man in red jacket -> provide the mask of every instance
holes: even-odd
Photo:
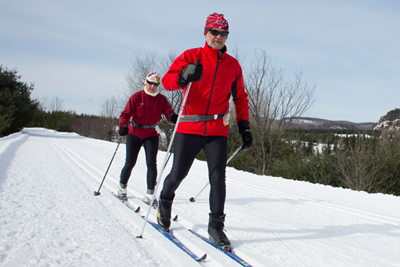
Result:
[[[161,119],[162,114],[171,121],[175,123],[177,116],[165,96],[159,93],[160,77],[156,72],[152,72],[147,75],[144,84],[144,89],[133,94],[132,95],[120,115],[119,126],[119,134],[122,136],[128,135],[126,139],[126,160],[120,176],[120,185],[118,189],[118,194],[120,198],[127,198],[127,186],[132,170],[136,163],[139,151],[144,146],[146,158],[147,170],[147,195],[143,200],[150,204],[156,183],[157,173],[156,157],[158,152],[159,136],[160,129],[157,124]]]
[[[184,89],[185,95],[188,83],[192,83],[184,106],[175,137],[173,165],[171,171],[165,179],[160,195],[159,207],[157,219],[160,226],[165,229],[170,228],[171,208],[176,190],[182,181],[186,177],[197,154],[203,149],[206,155],[209,172],[209,179],[211,187],[209,199],[210,209],[208,231],[211,240],[217,245],[230,251],[230,242],[223,231],[225,218],[224,209],[226,193],[225,177],[226,173],[228,126],[229,118],[229,101],[232,96],[235,105],[238,125],[243,141],[242,149],[247,150],[252,145],[252,136],[249,125],[248,100],[244,84],[241,66],[236,59],[226,53],[227,49],[225,45],[229,32],[228,23],[222,14],[213,13],[207,17],[204,32],[206,42],[204,48],[196,48],[187,50],[178,57],[172,64],[162,80],[164,88],[168,90]],[[199,59],[200,63],[193,64]]]

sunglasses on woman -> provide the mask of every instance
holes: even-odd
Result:
[[[156,83],[148,81],[146,82],[150,85],[159,86],[160,84],[161,83]]]
[[[221,31],[210,29],[209,31],[213,36],[217,36],[220,35],[222,37],[226,37],[229,33],[229,31]]]

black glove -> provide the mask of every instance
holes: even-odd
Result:
[[[203,73],[203,66],[199,63],[199,59],[197,62],[196,60],[196,64],[190,64],[179,74],[178,81],[179,85],[183,87],[187,87],[186,86],[189,82],[193,82],[201,80]]]
[[[252,144],[253,139],[252,134],[250,131],[250,126],[249,122],[244,120],[240,120],[238,123],[239,132],[242,136],[243,141],[242,150],[246,151],[247,150],[249,149]]]
[[[175,114],[171,114],[169,117],[169,121],[174,124],[176,124],[178,117],[178,115],[174,113]]]
[[[128,134],[129,130],[127,126],[123,126],[119,128],[119,134],[120,136],[124,136]]]

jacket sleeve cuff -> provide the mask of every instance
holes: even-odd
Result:
[[[179,86],[183,87],[183,88],[187,86],[187,82],[183,79],[182,74],[182,72],[181,72],[178,77],[178,82]]]

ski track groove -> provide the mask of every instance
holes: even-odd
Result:
[[[249,186],[248,184],[234,181],[232,180],[227,180],[227,183],[236,185],[239,187],[245,187],[252,190],[255,190],[261,193],[269,193],[277,196],[283,198],[289,198],[295,200],[305,200],[313,202],[309,199],[290,194],[285,193],[281,193],[277,191],[265,189],[260,189],[259,187]],[[342,257],[345,256],[350,258],[354,258],[350,255],[344,254],[342,250],[338,249],[334,246],[324,243],[323,245],[325,250],[328,250],[337,255]],[[247,260],[247,259],[251,259],[250,263],[254,261],[255,263],[259,261],[255,259],[247,252],[246,254],[247,248],[242,249],[235,247],[234,249],[238,256],[240,256]],[[274,233],[271,233],[277,241],[282,244],[282,249],[284,250],[291,251],[290,247],[286,243],[283,239],[285,239],[284,237],[280,237]],[[204,177],[206,182],[208,181],[208,175],[204,172],[193,169],[189,172],[188,176],[192,176],[195,175],[200,177]],[[320,246],[313,245],[308,243],[305,243],[300,240],[292,240],[292,242],[315,249],[321,249]],[[295,256],[295,253],[290,253],[292,257],[296,257],[295,263],[297,261],[302,263],[302,266],[307,266],[300,256]],[[180,221],[185,220],[186,222],[185,224],[181,223],[185,228],[190,228],[195,224],[182,218],[181,217]],[[174,207],[175,213],[182,214],[182,210],[178,206]],[[234,233],[230,232],[231,241],[239,240],[235,237]],[[200,231],[203,235],[207,235],[207,232],[200,228]],[[289,227],[286,225],[282,227],[284,227],[287,229],[295,229]],[[319,206],[326,207],[322,204],[319,204]],[[287,261],[288,266],[292,266],[288,263]]]
[[[70,160],[70,162],[77,166],[92,179],[93,183],[98,182],[97,186],[99,185],[104,175],[105,171],[103,172],[96,167],[80,156],[75,152],[69,148],[57,141],[53,139],[48,139],[57,150],[57,154],[61,153],[65,157]],[[143,220],[143,225],[145,221],[127,207],[124,207],[125,213],[129,213],[129,217],[134,216],[138,218],[139,224],[128,220],[120,221],[121,216],[117,219],[113,216],[110,215],[111,219],[114,219],[125,231],[131,238],[135,242],[137,243],[137,236],[129,226],[133,226],[139,233],[142,227],[140,224]],[[140,248],[142,248],[142,253],[149,257],[149,262],[157,263],[158,259],[153,257],[151,252],[139,245]],[[115,199],[114,203],[119,202],[112,194],[112,188],[104,182],[102,187],[108,190],[109,195],[111,195],[113,200]],[[111,214],[115,212],[112,205],[105,206],[104,203],[100,203],[104,206],[107,214]],[[164,237],[160,237],[158,232],[154,236],[153,232],[150,236],[159,239],[164,239]],[[90,171],[94,171],[99,174],[99,176],[95,175]],[[193,261],[193,265],[197,265],[201,264],[191,260]],[[144,239],[139,242],[148,242]],[[182,252],[186,257],[190,257],[183,252]],[[207,266],[217,266],[208,264]],[[116,184],[119,182],[112,181]],[[92,187],[91,183],[88,187]],[[181,250],[178,248],[179,252]]]
[[[59,152],[61,152],[70,160],[83,171],[95,181],[100,183],[99,178],[100,176],[93,174],[90,170],[94,171],[98,174],[103,178],[105,171],[103,173],[99,169],[72,150],[59,142],[53,139],[49,139],[53,145],[57,147]],[[222,253],[204,242],[205,241],[200,240],[196,240],[200,238],[195,237],[196,243],[192,242],[187,244],[189,247],[195,251],[202,251],[207,253],[207,259],[200,264],[206,266],[210,266],[214,267],[221,266],[225,265],[220,263],[221,257],[224,262],[228,261],[229,265],[233,263],[239,265],[239,264]],[[115,185],[115,187],[112,187],[104,182],[102,187],[106,189],[111,192],[119,183],[114,179],[110,179],[106,182],[112,181]],[[190,240],[189,238],[191,234],[189,233],[184,235],[177,230],[175,230],[174,233],[179,238],[183,240]],[[133,239],[137,237],[133,235],[129,231],[124,224],[118,221],[118,224],[126,230],[128,230]],[[131,201],[138,205],[143,204],[139,198],[135,198],[136,201]],[[244,259],[249,262],[258,262],[248,257]],[[141,195],[137,190],[131,188],[131,191],[135,191],[136,194]],[[186,226],[177,222],[173,222],[180,224],[180,227],[186,228]],[[145,209],[147,213],[147,206],[143,206],[146,208],[139,212],[139,213],[144,211]],[[183,217],[180,214],[179,217]]]
[[[38,235],[34,234],[29,239],[23,246],[28,247],[34,247],[27,255],[32,255],[29,266],[42,266],[42,260],[51,261],[50,265],[58,264],[65,265],[69,265],[69,256],[73,259],[79,258],[82,262],[91,259],[95,259],[88,253],[84,246],[80,246],[80,235],[75,232],[79,231],[90,232],[93,228],[84,226],[73,229],[69,228],[70,223],[77,219],[80,210],[70,211],[68,202],[79,193],[79,199],[91,198],[88,194],[81,195],[82,190],[72,191],[68,195],[64,193],[54,198],[49,202],[43,202],[42,194],[46,194],[46,192],[57,192],[57,186],[67,186],[79,184],[86,181],[81,179],[81,173],[75,174],[73,163],[69,161],[66,155],[46,137],[39,137],[46,140],[43,151],[50,152],[42,157],[35,149],[31,149],[35,142],[28,143],[30,150],[29,154],[24,152],[27,148],[23,146],[19,149],[17,155],[23,153],[28,160],[38,161],[39,165],[27,170],[39,176],[38,182],[30,189],[31,194],[24,196],[25,200],[28,198],[34,198],[27,207],[33,206],[27,215],[35,217],[25,219],[35,225]],[[46,179],[55,179],[54,175],[65,169],[58,169],[53,173],[47,173],[39,174],[44,170],[40,169],[41,164],[53,164],[51,163],[63,162],[67,171],[72,170],[68,173],[72,177],[68,180],[63,180],[57,185],[54,183],[46,183]],[[84,214],[85,218],[93,221],[93,225],[97,225],[100,229],[107,228],[107,225],[112,225],[116,222],[123,225],[113,217],[111,212],[107,212],[100,220],[91,213]],[[39,219],[45,221],[53,214],[45,212],[61,206],[67,209],[61,209],[51,218],[52,222],[52,236],[48,236],[47,231],[42,237],[40,233],[43,226],[41,223],[34,223]],[[104,261],[108,263],[114,262],[118,265],[118,259],[113,258],[112,247],[102,247],[109,254],[103,259],[97,259],[98,262]],[[124,235],[123,240],[127,245],[126,251],[121,253],[134,253],[134,255],[143,254],[141,250],[130,251],[129,244],[136,241]],[[123,232],[129,233],[129,221],[124,228],[113,228],[110,232],[119,235]],[[42,245],[46,242],[50,251],[39,251],[35,249],[35,244],[31,242],[36,242]],[[104,208],[105,210],[110,209],[110,205],[103,205],[100,209],[95,201],[90,201],[85,208],[88,209],[94,204],[98,210]],[[68,255],[51,256],[54,251],[64,251]],[[97,243],[93,246],[102,246],[97,241],[95,235],[89,236]],[[63,233],[64,229],[70,231],[72,234],[66,237]],[[108,236],[106,241],[112,241],[114,234]],[[20,178],[12,180],[13,183],[19,183]],[[24,234],[29,237],[30,232],[20,231]],[[75,216],[71,216],[71,212],[76,213]],[[80,253],[76,253],[77,249],[81,249]],[[34,135],[33,139],[39,138]],[[36,264],[32,263],[37,260]]]
[[[74,163],[74,165],[79,167],[83,170],[84,170],[86,174],[91,174],[85,170],[87,169],[85,168],[79,164],[77,164],[76,160],[74,160],[71,156],[64,152],[68,148],[58,143],[53,140],[49,140],[54,146],[59,149],[54,149],[56,154],[61,158],[65,158],[66,157]],[[129,229],[131,228],[126,227],[126,224],[124,224],[118,220],[115,221],[121,226],[121,227],[125,229],[127,233],[131,236],[134,241],[135,236]],[[111,211],[109,206],[107,206],[103,205],[106,210],[109,211],[105,214],[110,214],[110,211]],[[79,156],[74,153],[76,157]],[[90,164],[87,165],[90,166]]]
[[[281,192],[274,190],[252,186],[246,183],[232,180],[227,180],[227,183],[232,184],[262,193],[274,195],[283,198],[287,198],[295,200],[302,200],[314,205],[349,214],[378,222],[383,222],[398,226],[398,221],[393,218],[389,218],[385,216],[378,216],[374,214],[330,203],[315,203],[312,199],[291,194]],[[51,142],[56,146],[76,165],[92,178],[96,182],[100,183],[105,171],[100,170],[96,167],[80,156],[75,152],[59,142],[52,139]],[[341,257],[345,257],[354,258],[349,254],[343,253],[343,250],[337,249],[335,247],[325,243],[316,245],[305,243],[300,240],[292,240],[304,246],[305,245],[313,249],[322,250],[321,246],[335,254]],[[222,266],[213,262],[209,262],[215,257],[215,252],[207,248],[208,245],[204,247],[199,244],[190,244],[196,247],[197,251],[204,251],[209,255],[205,261],[201,264],[208,266]],[[235,247],[235,253],[242,257],[250,263],[258,263],[259,261],[245,252],[247,249],[242,250]],[[118,185],[117,178],[106,179],[116,185],[113,187],[107,183],[103,183],[103,187],[110,191]],[[271,234],[281,243],[283,248],[290,251],[290,247],[285,242],[282,238],[273,233]],[[198,175],[207,179],[207,174],[196,170],[191,170],[189,175]],[[302,262],[304,267],[306,265],[300,256],[296,256],[299,262]],[[180,215],[181,219],[188,222],[193,225],[195,225]],[[184,239],[184,237],[178,231],[177,237]],[[179,224],[187,229],[189,224]],[[137,195],[142,195],[135,189],[133,189]],[[180,207],[175,207],[175,211],[180,211]],[[98,175],[93,174],[90,170],[95,171]],[[364,251],[365,255],[369,255],[367,251]],[[291,227],[285,226],[288,230]],[[204,235],[205,231],[201,230],[201,231]],[[231,238],[235,239],[234,234]]]

